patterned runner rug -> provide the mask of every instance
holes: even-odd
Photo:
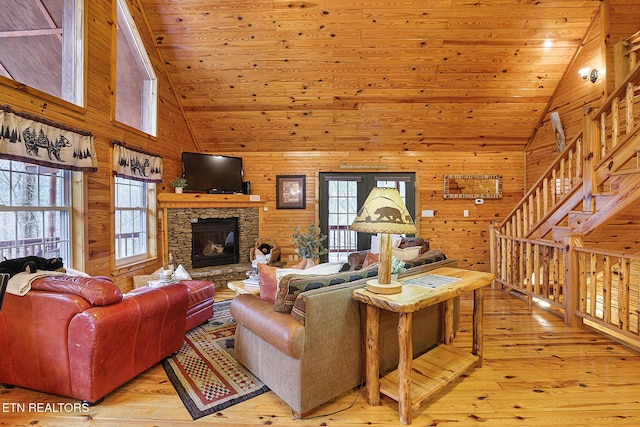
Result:
[[[236,361],[234,357],[234,339],[236,324],[229,312],[230,301],[214,303],[214,316],[210,321],[188,332],[185,337],[185,343],[178,353],[162,361],[162,365],[186,408],[194,420],[219,411],[263,393],[269,390],[264,384]]]

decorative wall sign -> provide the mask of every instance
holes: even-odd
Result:
[[[502,197],[502,175],[444,175],[444,199],[496,199]]]
[[[25,113],[14,112],[9,106],[2,106],[0,110],[0,157],[8,159],[57,168],[82,171],[97,171],[97,162],[93,136],[89,132],[73,129],[59,123],[54,122]]]
[[[305,194],[306,190],[305,175],[277,175],[276,178],[276,209],[306,209],[306,199]]]
[[[141,181],[153,182],[158,183],[162,181],[162,172],[163,166],[162,161],[162,157],[141,150],[126,148],[121,141],[113,141],[113,170],[115,175]]]

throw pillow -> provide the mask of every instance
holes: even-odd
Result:
[[[412,260],[416,258],[420,255],[421,246],[416,246],[412,247],[407,247],[402,249],[398,248],[392,248],[392,256],[399,260],[407,261]]]
[[[291,269],[284,269],[275,267],[265,264],[258,264],[259,283],[260,291],[260,298],[273,303],[275,300],[278,284],[277,272],[281,270],[291,270],[302,271],[302,270],[306,264],[306,260],[302,260],[297,264],[293,265]]]
[[[354,271],[341,272],[336,274],[304,276],[305,275],[288,275],[282,279],[278,286],[276,297],[274,304],[274,311],[291,314],[294,303],[299,294],[308,290],[316,289],[320,288],[377,276],[378,272],[378,265],[375,264],[365,269]]]
[[[276,272],[279,268],[260,263],[257,265],[259,277],[260,298],[267,301],[274,302],[276,294],[277,286]]]
[[[379,254],[368,252],[366,255],[362,265],[361,269],[363,269],[377,262],[379,258]]]
[[[370,251],[375,254],[378,254],[380,250],[380,235],[378,234],[379,235],[375,235],[371,236]],[[395,248],[399,247],[402,241],[402,236],[400,235],[393,234],[392,237],[392,247]]]

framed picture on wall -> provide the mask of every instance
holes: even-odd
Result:
[[[276,209],[306,209],[306,175],[276,175]]]

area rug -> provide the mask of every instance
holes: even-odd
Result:
[[[269,390],[264,384],[236,361],[234,357],[234,339],[236,324],[229,312],[230,301],[214,303],[214,317],[208,322],[188,332],[183,347],[173,356],[162,361],[162,365],[183,403],[193,420],[219,411],[264,393]]]

